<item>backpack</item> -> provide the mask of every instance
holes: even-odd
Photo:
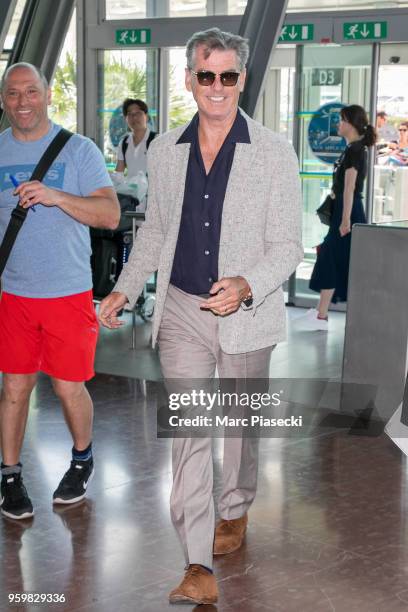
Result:
[[[128,134],[123,138],[121,148],[122,148],[122,152],[125,164],[126,166],[126,152],[128,148],[129,142],[129,138],[131,134]],[[157,136],[157,132],[155,132],[151,131],[146,142],[146,149],[148,150],[149,146],[153,139]]]

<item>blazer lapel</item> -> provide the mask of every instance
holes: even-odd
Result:
[[[169,176],[168,184],[170,193],[168,193],[168,202],[169,210],[171,213],[171,223],[176,222],[177,221],[177,228],[180,221],[181,213],[184,197],[185,185],[190,149],[190,143],[182,143],[170,146],[167,153],[170,157],[170,170],[171,176]]]
[[[189,156],[190,148],[190,143],[180,143],[166,148],[165,153],[167,159],[162,161],[168,164],[169,172],[166,183],[166,191],[163,195],[162,199],[161,212],[163,218],[167,219],[167,229],[166,248],[167,256],[165,268],[170,270],[172,265],[177,242],[181,218],[184,197],[185,185]]]
[[[224,269],[228,254],[228,247],[233,243],[234,225],[244,223],[243,198],[243,183],[249,168],[252,168],[256,158],[257,152],[257,146],[252,143],[237,143],[235,149],[234,158],[229,178],[223,206],[219,254],[219,279],[224,275]]]

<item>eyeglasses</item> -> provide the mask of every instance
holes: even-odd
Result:
[[[405,132],[408,130],[405,128],[399,128],[398,131],[401,132]]]
[[[125,115],[128,117],[137,117],[141,116],[145,114],[144,111],[140,110],[140,111],[129,112]]]
[[[233,71],[226,71],[219,73],[215,73],[211,71],[200,71],[196,72],[192,70],[191,71],[197,78],[198,83],[203,86],[210,86],[214,84],[217,75],[219,75],[222,86],[231,87],[237,84],[240,73]]]

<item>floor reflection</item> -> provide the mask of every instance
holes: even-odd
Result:
[[[168,609],[167,594],[179,581],[183,571],[183,558],[170,521],[168,503],[171,484],[170,440],[156,438],[156,414],[160,383],[153,378],[144,382],[110,374],[98,374],[89,386],[95,402],[95,475],[87,499],[77,505],[53,508],[52,492],[69,464],[71,442],[47,377],[41,377],[32,405],[23,456],[24,480],[34,505],[35,517],[30,522],[0,521],[1,576],[0,581],[0,610],[8,610],[8,593],[65,593],[67,603],[55,609],[86,612],[158,612]],[[349,428],[319,427],[320,417],[327,413],[327,405],[318,416],[308,422],[308,437],[264,438],[260,441],[259,483],[257,496],[250,513],[250,522],[245,544],[237,553],[215,559],[215,569],[219,582],[220,598],[217,606],[198,606],[194,610],[300,612],[407,611],[408,546],[407,512],[408,496],[406,460],[385,435],[350,435]],[[276,353],[276,376],[288,376],[293,346]],[[335,357],[337,349],[332,341],[314,352],[314,377],[322,377],[318,354]],[[222,440],[214,440],[215,495],[220,488]],[[309,370],[292,374],[307,378]],[[171,606],[170,610],[186,610],[186,606]],[[307,355],[306,346],[297,349]]]

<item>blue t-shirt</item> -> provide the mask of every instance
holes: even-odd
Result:
[[[4,291],[18,296],[43,298],[60,297],[83,292],[92,288],[92,278],[90,264],[90,239],[88,226],[77,221],[56,206],[51,206],[35,205],[35,212],[30,210],[19,233],[2,277],[2,287]],[[112,186],[101,152],[91,140],[79,135],[73,135],[59,154],[42,181],[48,186],[78,196],[84,197],[101,188]],[[29,142],[17,140],[9,128],[0,135],[0,242],[3,237],[13,209],[19,200],[13,194],[14,188],[10,178],[11,173],[21,183],[28,180],[42,155],[61,127],[50,122],[50,131],[39,140]]]

